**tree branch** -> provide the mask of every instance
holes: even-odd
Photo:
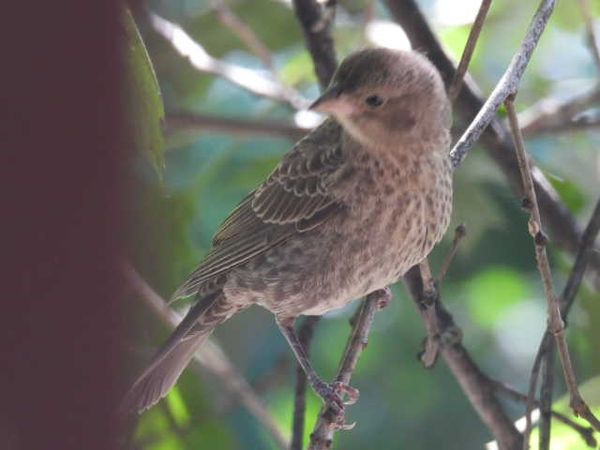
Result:
[[[439,350],[443,359],[479,416],[500,444],[500,448],[504,450],[512,450],[520,448],[521,442],[521,436],[497,399],[487,377],[475,363],[470,355],[461,342],[461,332],[454,322],[452,317],[442,304],[439,293],[433,298],[425,294],[420,272],[416,265],[405,275],[404,280],[413,301],[423,320],[428,331],[428,339],[435,339],[439,344]]]
[[[336,382],[340,382],[348,386],[362,351],[366,348],[370,331],[375,314],[381,306],[382,301],[386,304],[384,299],[391,297],[391,292],[388,288],[368,295],[366,299],[360,307],[357,319],[354,322],[353,328],[344,352],[336,378]],[[310,441],[309,450],[325,450],[331,448],[334,433],[339,427],[340,422],[343,422],[343,417],[339,417],[331,408],[324,406],[321,410]],[[353,425],[348,425],[344,429],[350,429]]]
[[[256,95],[287,103],[294,109],[305,109],[308,105],[308,101],[280,84],[275,80],[258,71],[228,63],[215,58],[208,54],[200,44],[194,40],[178,25],[150,12],[148,13],[150,22],[154,30],[169,42],[180,55],[188,59],[191,65],[200,72],[216,75],[241,87]]]
[[[298,363],[296,366],[296,381],[295,392],[294,411],[292,427],[292,438],[290,450],[302,450],[305,424],[306,397],[307,381],[304,371]],[[320,316],[307,316],[304,320],[299,330],[298,335],[299,340],[306,352],[306,356],[310,356],[310,346],[315,329],[320,319]]]
[[[506,107],[519,162],[525,195],[524,204],[530,210],[529,232],[534,241],[537,265],[542,279],[548,308],[548,329],[554,336],[564,373],[565,382],[570,395],[570,405],[576,415],[584,418],[600,432],[600,422],[592,413],[580,394],[565,335],[564,326],[561,314],[559,301],[554,292],[551,270],[546,250],[547,239],[544,234],[537,199],[534,188],[533,181],[514,105],[514,97],[512,94],[506,101]],[[527,413],[527,422],[530,427],[530,417]],[[527,439],[525,439],[524,448],[527,448]],[[528,431],[524,435],[528,438]]]
[[[566,284],[560,297],[560,311],[564,321],[567,317],[580,286],[591,255],[594,250],[594,245],[600,229],[600,199],[599,199],[582,237],[574,264]],[[544,374],[540,396],[540,449],[548,449],[550,444],[550,426],[549,411],[552,404],[552,393],[553,377],[547,372],[552,372],[556,351],[550,330],[547,329],[539,346],[535,359],[544,362]],[[530,386],[535,383],[536,377],[532,374],[530,382]],[[531,406],[526,410],[526,416],[530,416]]]
[[[270,434],[279,448],[287,450],[289,444],[278,424],[248,383],[235,369],[233,365],[224,352],[213,340],[209,339],[204,343],[199,351],[194,356],[194,360],[213,373],[223,382],[224,386],[234,394],[248,410],[265,428]],[[122,262],[121,271],[127,282],[145,304],[165,325],[173,329],[177,326],[181,319],[128,262]]]
[[[337,67],[337,62],[333,40],[330,34],[330,26],[335,14],[335,10],[336,0],[331,0],[320,2],[313,0],[293,0],[294,9],[303,31],[307,48],[312,57],[317,78],[322,90],[328,85]]]
[[[582,12],[583,17],[587,32],[590,49],[598,70],[600,71],[600,44],[599,44],[595,28],[594,19],[592,15],[591,6],[589,0],[579,0],[580,8]]]
[[[594,434],[594,429],[590,427],[586,427],[579,424],[563,414],[554,410],[550,410],[551,416],[570,427],[577,432],[589,447],[596,448],[597,444]],[[495,379],[489,378],[489,382],[494,389],[499,394],[503,394],[515,402],[526,404],[529,400],[529,396],[524,394],[505,384]],[[533,405],[541,408],[541,403],[534,399]]]
[[[555,4],[555,0],[542,0],[533,18],[522,44],[498,83],[472,122],[450,152],[450,157],[455,168],[461,164],[468,152],[494,118],[499,108],[510,95],[516,93],[522,77],[540,38],[551,15]]]
[[[472,26],[455,75],[448,89],[448,96],[451,102],[453,102],[460,91],[464,77],[466,73],[486,17],[491,5],[492,0],[482,0],[481,4],[474,22]]]
[[[522,133],[525,138],[529,138],[535,136],[545,133],[558,132],[568,129],[596,126],[599,126],[598,121],[580,119],[576,120],[575,115],[596,104],[600,103],[600,85],[589,91],[571,96],[567,99],[559,100],[549,98],[540,101],[519,114],[518,117]]]
[[[282,122],[265,119],[244,119],[220,117],[199,113],[177,112],[168,112],[166,119],[166,124],[167,130],[202,131],[219,133],[221,132],[237,136],[266,136],[287,138],[295,142],[305,136],[312,129],[304,128]]]

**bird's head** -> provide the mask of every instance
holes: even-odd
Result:
[[[341,63],[330,84],[320,97],[310,106],[312,110],[333,115],[349,134],[364,145],[375,146],[385,146],[402,143],[408,139],[427,140],[431,138],[438,139],[442,135],[447,136],[450,123],[450,106],[440,75],[432,64],[420,53],[377,48],[361,50],[350,55]]]

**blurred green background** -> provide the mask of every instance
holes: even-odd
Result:
[[[156,73],[167,117],[163,143],[160,100],[140,41],[135,41],[135,29],[130,28],[131,100],[136,152],[125,168],[133,186],[129,203],[131,222],[129,237],[131,263],[157,292],[167,298],[204,255],[219,223],[244,195],[262,181],[294,141],[268,135],[251,137],[167,125],[170,112],[184,111],[222,117],[270,120],[291,124],[306,120],[287,104],[257,96],[221,78],[196,71],[151,25],[145,15],[135,12],[136,21]],[[523,211],[501,172],[480,148],[475,148],[455,176],[455,198],[452,228],[464,221],[469,231],[442,287],[445,302],[464,332],[464,343],[485,371],[525,392],[533,357],[545,327],[545,302]],[[394,286],[395,300],[376,319],[369,343],[351,383],[362,392],[359,402],[347,410],[348,420],[358,422],[354,431],[337,433],[334,449],[479,449],[491,438],[442,361],[432,370],[424,370],[416,358],[424,333],[423,325],[402,285]],[[136,447],[151,450],[216,449],[274,449],[278,447],[256,419],[228,393],[221,380],[205,371],[188,370],[166,402],[143,415],[136,430]],[[285,433],[291,434],[294,376],[293,357],[269,313],[255,306],[234,317],[215,332],[215,337],[248,381],[254,386]],[[521,85],[517,105],[520,111],[547,97],[559,99],[592,89],[598,82],[598,72],[587,46],[585,28],[576,2],[562,1],[558,5]],[[584,224],[600,192],[600,129],[590,129],[528,138],[527,147],[574,215]],[[273,63],[282,82],[312,100],[319,90],[297,21],[288,2],[272,0],[239,0],[226,4],[251,27],[272,53]],[[212,1],[196,0],[148,0],[148,10],[183,27],[213,57],[271,75],[260,59],[219,19]],[[506,0],[494,2],[470,67],[471,74],[486,94],[493,88],[518,45],[537,3]],[[338,59],[363,45],[401,44],[402,32],[392,25],[384,5],[362,0],[340,0],[334,32]],[[581,381],[600,374],[599,342],[600,294],[585,283],[570,319],[568,337]],[[430,0],[419,3],[446,48],[458,61],[479,1]],[[328,380],[333,377],[350,329],[348,320],[358,303],[321,320],[313,342],[312,357],[316,370]],[[131,378],[169,331],[132,293],[127,319],[132,340],[127,365]],[[557,292],[561,291],[573,259],[550,245]],[[555,448],[584,448],[583,442],[571,430],[555,427]],[[307,437],[314,423],[320,403],[312,392],[308,392]],[[432,256],[433,267],[438,269],[452,239],[451,230]],[[515,419],[523,413],[523,406],[505,403]],[[558,374],[557,397],[565,390]],[[596,407],[600,406],[600,387],[595,389]]]

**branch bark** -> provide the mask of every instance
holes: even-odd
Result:
[[[177,112],[168,112],[166,119],[166,126],[167,130],[199,131],[214,132],[221,132],[237,136],[267,136],[287,138],[295,142],[308,133],[312,129],[299,127],[292,124],[264,119],[245,119],[220,117],[199,113]]]
[[[266,97],[279,102],[285,102],[295,109],[305,109],[308,105],[308,101],[295,92],[282,85],[276,80],[258,71],[228,63],[215,58],[208,54],[205,49],[188,34],[177,24],[169,21],[154,13],[149,13],[149,20],[154,30],[170,43],[175,50],[182,56],[188,59],[191,65],[200,72],[216,75],[251,92],[256,95]]]
[[[348,386],[362,351],[366,348],[370,331],[375,314],[381,307],[382,302],[386,305],[391,296],[391,292],[389,288],[369,294],[361,306],[357,317],[353,325],[352,332],[350,336],[335,380]],[[331,448],[334,432],[339,429],[339,424],[343,421],[343,417],[338,417],[331,408],[324,406],[321,410],[310,441],[309,450],[327,450]],[[354,425],[344,426],[344,429],[350,429]]]
[[[294,10],[299,21],[304,35],[307,48],[312,57],[317,78],[322,90],[326,87],[331,79],[337,67],[337,63],[335,52],[334,43],[330,33],[330,26],[335,14],[335,8],[336,2],[329,0],[324,2],[320,2],[313,0],[293,0]]]

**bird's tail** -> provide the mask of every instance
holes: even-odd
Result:
[[[137,379],[125,396],[118,410],[118,416],[124,418],[135,412],[140,413],[149,408],[166,396],[203,342],[212,332],[216,326],[223,322],[233,315],[239,308],[228,303],[222,292],[217,292],[200,299],[189,311],[165,344],[154,357],[151,363]]]

